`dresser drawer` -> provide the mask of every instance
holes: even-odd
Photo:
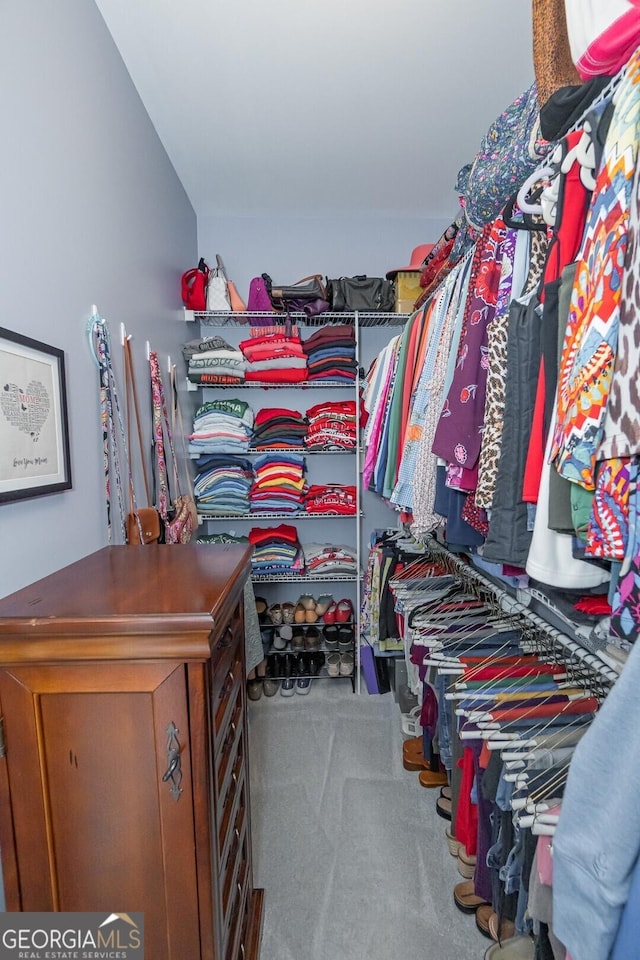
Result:
[[[249,858],[247,828],[247,807],[241,806],[238,810],[234,820],[232,841],[226,858],[223,863],[220,879],[220,885],[222,892],[222,921],[224,930],[228,930],[231,914],[231,909],[243,869],[243,865],[248,864]]]
[[[238,699],[243,703],[245,679],[243,673],[242,653],[237,651],[223,676],[222,681],[213,699],[213,706],[215,753],[219,751],[227,736],[229,723],[237,708]]]
[[[237,814],[239,804],[246,804],[244,753],[244,740],[241,738],[223,797],[218,804],[218,848],[221,862],[224,862],[232,832],[231,828]]]
[[[248,878],[249,864],[245,860],[241,867],[239,876],[236,885],[235,894],[231,909],[229,926],[225,933],[223,950],[223,954],[226,960],[244,960],[244,947],[243,942],[249,919],[250,900]]]

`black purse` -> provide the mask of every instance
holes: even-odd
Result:
[[[341,277],[327,281],[327,293],[331,310],[337,312],[353,311],[368,312],[393,312],[395,308],[395,285],[393,281],[381,278],[369,277],[361,275],[352,277]]]
[[[287,312],[292,311],[304,312],[308,316],[315,316],[329,309],[329,304],[321,275],[314,275],[304,278],[293,285],[285,286],[274,285],[271,277],[263,272],[262,276],[274,310]]]

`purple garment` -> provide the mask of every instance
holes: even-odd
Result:
[[[499,289],[504,300],[507,277],[503,277],[502,265],[505,240],[509,237],[510,262],[512,266],[515,252],[515,238],[500,218],[484,227],[476,246],[472,263],[469,287],[453,379],[442,409],[432,448],[433,453],[448,462],[470,469],[475,466],[479,457],[484,416],[487,374],[489,363],[487,325],[494,319]],[[511,269],[505,271],[510,280],[512,273]]]

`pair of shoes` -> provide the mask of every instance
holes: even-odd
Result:
[[[421,771],[418,777],[420,785],[426,788],[433,788],[446,786],[448,782],[446,771],[433,771],[429,768]],[[436,807],[437,811],[439,810],[438,805],[441,801],[445,804],[448,804],[449,815],[448,819],[451,819],[451,800],[440,796],[437,802]],[[443,816],[442,812],[440,815]]]
[[[310,652],[307,651],[297,654],[295,661],[295,670],[299,676],[307,676],[314,677],[318,675],[325,662],[325,657],[324,653],[317,651]]]
[[[451,822],[452,816],[452,800],[440,796],[436,802],[436,813],[442,818]],[[425,786],[421,778],[431,771],[423,771],[423,773],[418,775],[421,785]],[[438,784],[433,784],[433,786],[440,785]]]
[[[535,954],[535,942],[530,936],[516,936],[509,939],[505,939],[500,943],[496,943],[488,948],[484,955],[484,960],[534,960]]]
[[[470,879],[474,877],[477,860],[475,855],[467,855],[465,846],[462,843],[457,855],[458,861],[458,871],[463,878]]]
[[[482,906],[487,906],[486,902],[480,897],[476,896],[474,886],[473,880],[467,880],[454,885],[453,895],[455,904],[461,912],[469,914],[474,913]]]
[[[333,602],[326,609],[323,616],[324,621],[329,624],[338,623],[345,623],[353,620],[354,616],[353,606],[351,600],[344,598],[337,603]]]

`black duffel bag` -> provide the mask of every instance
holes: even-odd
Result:
[[[330,303],[330,310],[337,312],[355,311],[366,312],[393,312],[395,307],[395,287],[394,282],[383,278],[369,277],[363,275],[351,277],[343,277],[327,280],[327,297]]]

